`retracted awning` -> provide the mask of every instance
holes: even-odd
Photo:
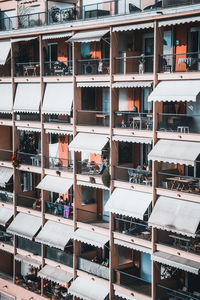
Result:
[[[73,140],[69,145],[69,151],[82,152],[92,153],[101,154],[102,150],[109,140],[108,136],[100,134],[79,133],[78,133]]]
[[[63,250],[69,241],[74,231],[72,226],[67,225],[52,221],[48,220],[50,221],[47,221],[42,229],[36,237],[35,240],[37,242],[42,243],[51,247],[54,247]]]
[[[62,33],[55,33],[43,35],[42,38],[43,40],[54,39],[67,37],[71,37],[72,36],[72,32],[66,32]]]
[[[70,189],[73,184],[73,180],[71,179],[64,178],[48,175],[47,174],[37,186],[36,188],[52,192],[64,194]]]
[[[137,299],[128,295],[126,295],[123,293],[119,292],[115,290],[114,294],[116,294],[114,295],[123,299],[130,300],[135,300]]]
[[[56,134],[60,135],[58,134],[63,135],[73,135],[73,132],[71,131],[60,130],[58,129],[59,130],[55,129],[46,129],[45,132],[47,134]]]
[[[29,37],[15,38],[11,39],[11,41],[12,43],[23,42],[34,40],[38,38],[37,36],[33,37]]]
[[[196,261],[192,261],[192,260],[166,253],[159,251],[157,251],[151,255],[152,260],[153,260],[162,264],[166,265],[183,270],[187,272],[190,272],[197,275],[199,274],[200,267],[200,263]]]
[[[85,181],[82,181],[78,180],[77,183],[77,185],[90,187],[95,188],[107,190],[108,190],[110,189],[102,184],[98,184]]]
[[[140,81],[136,82],[138,81],[133,82],[135,81],[132,81],[128,82],[116,82],[112,84],[112,88],[131,88],[146,87],[151,87],[152,85],[152,81]]]
[[[3,113],[7,113],[11,114],[12,112],[13,103],[12,96],[12,87],[11,83],[1,83],[0,86],[0,92],[2,99],[2,101],[0,101],[0,112]]]
[[[103,37],[105,35],[109,32],[109,29],[103,29],[105,30],[100,30],[84,31],[77,33],[68,40],[68,41],[73,42],[89,43],[90,42],[99,42]]]
[[[39,113],[41,96],[41,88],[39,83],[18,83],[16,91],[14,106],[14,110],[15,112],[34,113]]]
[[[189,102],[191,101],[196,102],[197,98],[199,99],[200,97],[200,80],[177,80],[173,81],[163,81],[159,83],[148,97],[148,101],[152,101],[173,102],[178,102],[182,101],[185,102],[185,101]]]
[[[54,267],[49,265],[46,265],[38,272],[38,276],[41,278],[46,279],[61,285],[66,286],[68,282],[70,282],[73,278],[73,273],[71,273],[67,271],[65,271],[58,267]]]
[[[21,131],[32,132],[41,132],[41,129],[40,128],[30,127],[25,127],[19,126],[18,125],[17,130]]]
[[[153,227],[160,229],[174,232],[189,236],[195,237],[196,232],[200,221],[200,204],[198,203],[162,196],[160,196],[156,202],[155,206],[149,219],[148,224]]]
[[[7,232],[13,234],[32,240],[34,236],[38,233],[39,230],[42,225],[42,221],[41,218],[35,216],[22,213],[18,213],[7,229]]]
[[[69,294],[70,294],[78,298],[86,300],[103,300],[108,296],[109,292],[109,287],[104,285],[100,285],[100,284],[95,282],[95,281],[80,277],[77,277],[72,283],[68,290]]]
[[[76,230],[73,235],[73,239],[90,245],[100,248],[104,248],[105,244],[109,241],[109,237],[98,233],[85,230],[79,228],[79,229]]]
[[[0,65],[5,65],[6,62],[8,58],[11,48],[11,41],[9,40],[1,40],[0,43]]]
[[[2,187],[6,187],[6,183],[8,183],[8,182],[11,178],[13,174],[13,169],[11,168],[4,167],[0,167],[0,186]]]
[[[73,84],[71,83],[47,83],[46,86],[42,108],[42,112],[43,114],[70,115],[71,113],[72,104],[73,100]]]
[[[6,226],[7,222],[12,218],[14,213],[13,214],[13,210],[3,207],[0,207],[0,225],[5,226]]]
[[[28,255],[27,256],[18,254],[15,255],[15,260],[20,262],[24,262],[36,268],[40,268],[41,266],[41,262],[33,258]]]
[[[152,144],[152,138],[140,137],[135,137],[125,136],[121,136],[115,135],[117,136],[113,136],[112,140],[114,141],[125,142],[137,143],[146,144]]]
[[[77,87],[81,88],[84,87],[110,87],[110,82],[102,82],[98,81],[100,82],[79,82],[77,83]]]
[[[152,194],[141,192],[129,190],[118,188],[116,188],[111,195],[104,208],[105,211],[107,211],[121,215],[123,215],[129,217],[137,218],[138,219],[143,220],[144,215],[150,205],[152,201]]]
[[[148,253],[148,254],[152,253],[151,249],[150,249],[146,247],[142,246],[132,243],[120,240],[121,239],[114,239],[114,244],[125,247],[131,249],[135,249],[133,250],[139,251],[144,253]]]
[[[169,20],[165,20],[161,21],[158,22],[158,26],[161,27],[181,24],[190,23],[199,22],[200,20],[200,16],[192,16],[194,17],[189,16],[191,17],[181,18],[177,18]]]
[[[174,163],[177,164],[177,163],[181,164],[190,165],[194,166],[194,163],[200,153],[200,148],[199,143],[195,142],[180,141],[170,140],[164,140],[160,139],[156,144],[151,151],[148,156],[148,159],[154,161]]]
[[[153,22],[149,22],[147,23],[142,23],[131,25],[119,26],[113,27],[113,32],[119,32],[128,31],[139,30],[144,29],[153,28],[154,26]]]

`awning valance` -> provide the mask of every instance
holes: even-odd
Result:
[[[100,82],[79,82],[77,83],[77,87],[81,88],[84,87],[110,87],[110,82],[102,82],[98,81]]]
[[[48,220],[50,221],[47,221],[42,229],[36,237],[35,240],[37,242],[42,243],[51,247],[54,247],[63,250],[69,241],[73,233],[73,227],[71,226],[52,221]]]
[[[54,39],[67,37],[71,37],[72,36],[72,32],[66,32],[62,33],[55,33],[43,35],[42,38],[43,40]]]
[[[109,29],[104,29],[102,30],[84,31],[77,33],[68,40],[68,41],[73,42],[89,43],[90,42],[99,42],[103,37],[105,35],[109,32]]]
[[[18,254],[15,255],[15,260],[20,262],[24,262],[36,268],[40,268],[41,264],[41,262],[33,258],[28,255],[27,256]]]
[[[152,260],[153,260],[162,264],[166,265],[183,270],[187,272],[190,272],[197,275],[199,274],[200,267],[200,263],[196,261],[194,261],[178,256],[177,256],[159,251],[157,251],[151,255]]]
[[[125,136],[121,136],[115,135],[117,136],[113,136],[112,140],[114,141],[125,142],[137,143],[146,144],[152,144],[152,138],[140,137],[135,137]]]
[[[33,37],[27,37],[15,38],[11,39],[11,41],[12,43],[23,42],[34,40],[38,38],[37,36]]]
[[[71,273],[67,271],[65,271],[58,267],[54,267],[49,265],[45,265],[38,273],[38,276],[41,278],[46,279],[64,286],[66,286],[68,282],[70,282],[73,278],[73,273]]]
[[[197,98],[200,98],[200,80],[176,80],[174,81],[163,81],[159,83],[148,97],[148,101],[152,101],[173,102],[178,102],[182,101],[185,102],[185,101],[189,102],[191,101],[196,102]]]
[[[11,49],[11,41],[9,40],[0,40],[0,65],[5,65],[9,55],[9,53]]]
[[[73,84],[71,83],[47,83],[46,86],[42,108],[42,114],[70,115],[71,113],[72,104],[73,100],[73,93],[74,95],[73,88]]]
[[[181,24],[190,23],[199,22],[200,20],[200,16],[192,16],[194,17],[189,16],[191,17],[179,18],[175,18],[170,20],[166,20],[160,21],[158,22],[158,26],[161,27]]]
[[[164,140],[160,139],[156,144],[151,151],[148,156],[148,159],[154,161],[174,163],[177,164],[177,163],[181,164],[190,165],[194,166],[194,162],[198,157],[200,153],[200,144],[197,142],[178,141],[172,140]]]
[[[1,83],[0,86],[0,92],[2,99],[2,101],[0,101],[0,112],[3,113],[7,113],[11,114],[12,112],[13,103],[12,96],[12,87],[11,83]]]
[[[152,201],[152,194],[141,192],[129,190],[118,188],[116,188],[111,195],[105,206],[104,210],[107,211],[118,214],[143,220],[144,215],[150,205]]]
[[[148,253],[148,254],[152,253],[151,249],[150,249],[146,247],[141,246],[133,243],[128,243],[130,242],[123,241],[119,239],[114,239],[114,244],[125,247],[131,249],[135,249],[133,250],[139,251],[144,253]]]
[[[5,226],[6,226],[6,223],[12,218],[14,213],[13,214],[13,210],[3,207],[0,207],[0,225]]]
[[[153,28],[154,26],[153,22],[149,22],[147,23],[142,23],[131,25],[132,24],[128,25],[122,26],[113,27],[113,32],[119,32],[128,31],[139,30],[144,29]]]
[[[197,229],[200,222],[200,204],[193,202],[181,200],[179,199],[160,196],[157,201],[154,207],[151,215],[149,219],[149,225],[159,229],[167,230],[185,235],[194,237]]]
[[[151,87],[152,85],[152,81],[137,81],[139,82],[135,81],[136,82],[132,81],[128,82],[130,81],[126,82],[116,82],[112,84],[112,88],[132,88],[147,87]]]
[[[32,132],[41,132],[41,129],[40,128],[30,127],[25,127],[19,126],[18,125],[17,130],[21,131]]]
[[[76,230],[73,235],[73,239],[90,245],[100,248],[104,248],[105,244],[109,241],[109,237],[105,235],[100,234],[98,233],[85,230],[79,228],[79,229]]]
[[[135,298],[124,294],[124,293],[119,292],[115,290],[114,294],[116,294],[114,295],[123,299],[130,300],[137,300]]]
[[[66,135],[73,135],[73,132],[71,131],[60,130],[58,129],[59,130],[53,129],[46,129],[45,132],[47,134],[51,134]]]
[[[11,178],[13,174],[13,169],[11,168],[4,167],[0,167],[0,186],[2,187],[6,187],[6,183],[8,183],[8,182]]]
[[[35,216],[22,213],[18,213],[7,229],[7,232],[13,234],[32,240],[34,236],[38,233],[39,230],[42,225],[42,221],[41,218]]]
[[[70,189],[73,184],[73,181],[74,180],[70,179],[59,177],[48,175],[47,174],[37,186],[36,188],[52,192],[64,194]]]
[[[95,281],[80,277],[77,277],[72,283],[68,290],[69,294],[70,294],[78,298],[86,300],[103,300],[108,296],[109,292],[109,287],[108,287],[104,285],[100,285],[100,284],[95,282]]]
[[[100,134],[79,133],[78,133],[73,140],[69,145],[69,150],[72,151],[92,153],[101,154],[102,150],[109,140],[108,136]]]
[[[82,181],[78,180],[77,183],[77,185],[90,187],[95,188],[107,190],[108,190],[110,189],[102,184],[98,184],[85,181]]]
[[[16,91],[14,106],[14,110],[15,112],[34,113],[39,113],[41,97],[41,88],[39,83],[18,83]]]

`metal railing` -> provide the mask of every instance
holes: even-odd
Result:
[[[33,253],[33,254],[41,256],[41,244],[25,238],[23,238],[19,236],[17,236],[17,248],[19,248],[25,251],[27,251]]]
[[[70,204],[64,204],[54,203],[49,201],[45,201],[45,213],[51,214],[57,216],[62,217],[66,219],[73,219],[73,206]]]
[[[12,113],[0,113],[0,119],[3,120],[12,120]]]
[[[77,174],[90,175],[102,175],[103,173],[103,172],[108,165],[103,163],[98,163],[91,161],[92,162],[85,160],[87,161],[77,161]]]
[[[156,299],[159,300],[166,300],[175,299],[180,300],[178,299],[185,300],[199,300],[200,295],[196,296],[194,294],[194,293],[189,292],[180,290],[176,290],[171,288],[169,288],[160,284],[157,284],[157,295]]]
[[[71,253],[67,253],[64,251],[57,249],[53,247],[46,246],[45,249],[45,258],[47,258],[49,259],[68,266],[70,267],[73,267],[73,254]]]
[[[73,61],[71,60],[68,60],[64,61],[48,61],[44,62],[44,75],[47,76],[63,76],[72,75],[73,71],[73,67],[72,65]]]
[[[17,206],[25,207],[27,208],[31,208],[36,210],[41,211],[41,200],[39,198],[33,197],[26,195],[18,194],[17,197]]]
[[[147,113],[141,113],[130,111],[117,111],[115,112],[115,116],[114,127],[117,128],[124,128],[122,129],[130,128],[138,130],[152,130],[153,128],[153,116],[151,112]]]
[[[67,115],[52,115],[54,114],[50,115],[47,114],[43,115],[44,119],[44,122],[47,123],[55,123],[72,124],[71,121],[72,123],[72,119]]]
[[[96,212],[90,211],[86,209],[79,209],[78,207],[77,212],[77,221],[83,222],[84,223],[88,223],[100,221],[107,223],[109,223],[109,220],[103,219],[103,216],[101,212],[97,212],[96,210]]]
[[[89,59],[83,59],[77,60],[77,75],[105,75],[110,73],[110,60],[109,58],[95,59],[96,58],[92,59],[88,58]]]
[[[153,73],[153,55],[145,55],[141,54],[140,56],[125,56],[125,52],[123,57],[115,57],[114,60],[114,73],[117,74],[130,74],[134,73],[136,74]]]
[[[11,192],[0,190],[0,202],[13,203],[13,193]]]
[[[68,159],[57,157],[52,157],[46,156],[44,157],[45,161],[45,168],[56,170],[71,172],[73,172],[73,161]]]
[[[38,123],[41,119],[41,117],[40,113],[15,113],[15,120],[18,121],[38,121]]]
[[[25,165],[29,165],[34,166],[41,167],[41,154],[37,153],[39,154],[35,154],[20,152],[18,152],[19,156],[19,158],[20,164]]]
[[[16,77],[33,76],[39,76],[40,74],[40,63],[38,62],[19,62],[21,63],[16,63],[15,68],[15,75]]]
[[[13,154],[12,150],[10,150],[0,149],[0,161],[6,161],[11,162],[12,158],[12,154]]]
[[[131,218],[124,217],[124,219],[119,217],[115,217],[114,220],[114,231],[129,235],[146,240],[151,240],[151,227],[148,226],[147,222],[143,221],[137,221],[131,220]]]
[[[99,277],[104,279],[109,280],[109,268],[107,266],[103,265],[100,263],[94,262],[90,260],[80,257],[78,257],[78,269],[84,271],[88,273]]]
[[[133,168],[117,166],[114,166],[114,179],[131,183],[146,185],[151,186],[152,184],[152,171],[142,170]]]
[[[0,242],[3,243],[10,245],[13,245],[13,235],[1,230],[0,231]]]
[[[77,125],[97,126],[101,126],[108,127],[110,118],[109,112],[100,111],[82,110],[77,110]]]
[[[199,4],[200,2],[200,0],[163,0],[163,7],[166,8],[180,6],[188,5]]]

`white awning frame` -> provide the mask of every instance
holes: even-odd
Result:
[[[12,218],[14,214],[13,210],[1,206],[0,209],[0,225],[4,226],[5,227],[8,221]]]
[[[45,265],[38,273],[38,277],[49,280],[58,284],[63,285],[61,286],[66,286],[68,282],[70,282],[73,278],[73,273],[68,272],[63,270],[59,267],[54,267],[49,265]]]
[[[38,189],[40,189],[48,191],[57,193],[64,194],[70,189],[73,184],[73,180],[71,179],[60,177],[48,175],[46,175],[36,187]]]
[[[85,181],[78,180],[77,183],[77,185],[89,187],[93,188],[106,190],[110,190],[111,189],[107,187],[102,184],[98,184]]]
[[[73,131],[68,131],[56,129],[45,129],[45,133],[47,134],[51,134],[66,135],[73,135]]]
[[[158,27],[162,27],[169,26],[178,25],[187,23],[191,23],[198,22],[200,21],[200,17],[198,16],[192,16],[194,17],[190,17],[176,18],[167,20],[159,21],[158,23]]]
[[[136,137],[124,136],[120,136],[116,135],[112,137],[112,139],[113,141],[124,142],[138,143],[145,144],[152,144],[152,138],[140,137]]]
[[[0,65],[5,65],[7,60],[8,59],[11,48],[11,41],[9,40],[0,40]]]
[[[13,105],[12,92],[12,84],[10,83],[0,83],[0,93],[3,101],[0,102],[0,112],[3,113],[12,114]]]
[[[42,36],[42,40],[55,39],[61,38],[70,37],[72,36],[72,32],[66,32],[62,33],[56,33],[46,34]]]
[[[73,237],[73,239],[77,241],[85,243],[91,245],[95,247],[102,248],[104,248],[105,244],[109,241],[109,237],[105,235],[104,235],[94,232],[89,231],[79,228],[74,232]]]
[[[36,268],[40,268],[41,266],[41,262],[31,257],[29,256],[31,255],[27,255],[25,256],[20,254],[16,254],[14,258],[15,258],[15,260],[20,262],[24,262]]]
[[[128,82],[130,81],[125,82],[121,81],[123,82],[116,82],[112,84],[112,88],[138,88],[151,87],[152,85],[152,81],[132,81]]]
[[[102,82],[98,81],[100,82],[96,81],[98,82],[78,82],[77,85],[78,88],[89,87],[110,87],[110,82]]]
[[[2,167],[0,165],[0,187],[4,187],[4,188],[6,187],[6,183],[8,183],[11,178],[12,177],[14,172],[13,169],[14,168]]]
[[[147,23],[142,23],[130,25],[120,26],[113,27],[113,32],[120,32],[127,31],[140,30],[152,28],[154,27],[154,23],[153,22],[149,22]]]
[[[96,42],[94,41],[99,42],[109,31],[109,29],[104,29],[100,30],[84,31],[82,31],[77,33],[68,40],[68,42],[79,42],[83,43]]]
[[[40,128],[30,127],[25,127],[19,126],[18,125],[17,130],[21,131],[32,132],[36,132],[41,133],[41,129]]]

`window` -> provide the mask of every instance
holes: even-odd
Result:
[[[58,54],[57,43],[51,43],[53,44],[48,44],[48,59],[50,63],[53,62],[57,61]]]
[[[132,143],[119,142],[119,156],[118,161],[119,159],[119,164],[130,163],[132,162]]]
[[[148,102],[148,97],[152,91],[152,88],[143,88],[142,93],[143,102],[142,100],[141,103],[141,112],[152,112],[153,107],[153,103],[152,102]]]

